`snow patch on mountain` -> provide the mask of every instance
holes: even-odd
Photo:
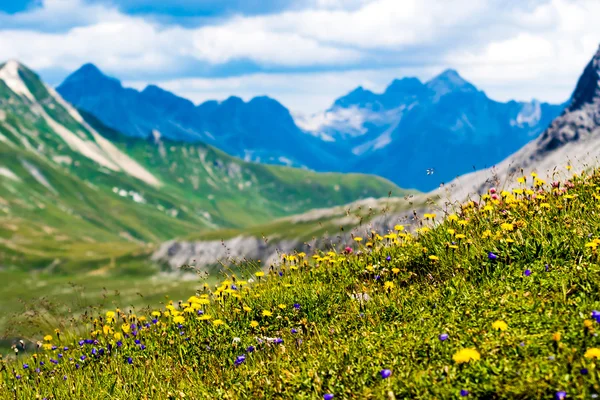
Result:
[[[527,125],[531,127],[537,124],[540,120],[542,116],[542,111],[540,101],[534,100],[529,103],[525,103],[521,111],[517,116],[515,122],[520,126]]]
[[[37,167],[30,163],[24,160],[21,160],[22,165],[24,166],[36,181],[48,189],[52,192],[56,194],[57,192],[52,186],[46,178]]]
[[[154,186],[161,186],[160,181],[138,163],[122,152],[114,145],[93,129],[74,108],[63,99],[54,89],[47,87],[50,94],[59,104],[65,108],[71,117],[86,128],[94,137],[95,143],[84,139],[78,136],[54,120],[46,113],[42,111],[43,117],[53,130],[62,137],[65,142],[73,149],[79,152],[85,156],[97,162],[101,165],[114,171],[122,171],[147,183]]]
[[[2,176],[15,181],[21,181],[21,179],[9,169],[5,167],[0,167],[0,176]]]
[[[29,90],[21,78],[19,74],[19,68],[20,64],[14,60],[9,60],[0,70],[0,80],[3,80],[8,87],[16,94],[23,96],[34,102],[36,101],[33,95]]]
[[[368,110],[363,109],[353,106],[348,108],[334,107],[336,108],[320,113],[318,113],[308,117],[299,115],[295,116],[295,122],[300,128],[320,138],[325,141],[336,141],[327,131],[331,129],[337,131],[342,132],[346,135],[352,137],[360,136],[365,134],[368,130],[363,126],[368,117]]]

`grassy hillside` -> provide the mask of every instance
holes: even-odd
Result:
[[[297,254],[285,256],[281,264],[264,275],[251,265],[217,285],[201,288],[184,301],[145,310],[115,309],[62,324],[60,335],[49,329],[42,348],[33,356],[31,348],[20,351],[17,359],[6,360],[0,376],[0,396],[7,399],[54,398],[157,398],[292,398],[296,399],[381,398],[566,398],[590,398],[600,393],[600,341],[596,334],[600,321],[600,268],[598,257],[600,222],[598,215],[600,171],[589,175],[571,176],[555,187],[530,177],[513,192],[491,193],[477,201],[463,205],[447,216],[428,214],[421,216],[417,232],[409,234],[399,225],[394,232],[370,233],[341,253]]]

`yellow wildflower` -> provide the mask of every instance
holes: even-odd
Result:
[[[110,326],[106,325],[104,325],[103,328],[104,335],[108,335],[108,334],[112,333],[112,328]]]
[[[217,319],[213,321],[213,324],[216,326],[225,324],[223,323],[225,322],[221,320],[221,319]]]
[[[182,316],[177,316],[173,318],[173,322],[177,324],[181,324],[185,322],[185,318]]]
[[[598,348],[590,348],[585,352],[584,356],[585,358],[589,358],[589,359],[593,358],[600,359],[600,349]]]
[[[460,350],[453,355],[453,360],[458,364],[470,362],[471,360],[475,361],[480,360],[480,353],[474,348],[465,348]]]
[[[251,321],[250,324],[251,327],[254,328],[258,327],[259,323],[256,321]]]
[[[501,225],[501,229],[507,231],[513,231],[514,229],[514,228],[513,224],[509,223],[502,223]]]
[[[246,312],[250,312],[252,310],[251,308],[247,306],[243,306],[243,310]]]
[[[356,237],[355,236],[354,241],[359,242],[361,242],[363,239],[360,237]]]
[[[400,269],[398,268],[392,268],[392,272],[395,274],[398,274],[400,271]]]
[[[264,272],[260,271],[258,272],[257,272],[254,274],[258,277],[260,277],[264,276]]]
[[[43,340],[44,338],[44,340],[49,342],[53,340],[53,337],[51,335],[47,335],[45,336],[44,336]]]
[[[552,339],[552,340],[557,342],[561,340],[561,333],[559,332],[557,332],[553,334]]]
[[[447,219],[452,222],[455,221],[456,221],[460,218],[455,214],[452,214],[448,216]]]
[[[272,312],[271,312],[267,310],[263,310],[262,312],[262,316],[268,317],[272,316]]]
[[[286,308],[286,305],[284,304],[279,304],[278,307],[283,310],[284,309]]]
[[[399,232],[404,230],[404,226],[402,225],[395,225],[394,230],[398,231]]]
[[[492,328],[496,330],[505,331],[509,328],[508,327],[507,323],[501,320],[497,320],[492,324]]]
[[[118,341],[119,339],[120,341],[123,337],[121,333],[117,332],[115,334],[114,332],[113,338]]]
[[[434,255],[431,255],[430,254],[429,259],[435,261],[440,259],[438,257]]]
[[[390,281],[386,281],[384,284],[384,288],[385,290],[389,290],[393,289],[395,285],[394,284],[394,283]]]

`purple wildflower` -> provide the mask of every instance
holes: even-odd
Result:
[[[443,333],[438,336],[438,337],[440,341],[444,341],[448,339],[449,337],[450,336],[446,333]]]
[[[334,395],[329,393],[327,395],[326,393],[323,397],[324,400],[332,400],[334,397]]]
[[[384,369],[380,371],[380,375],[382,379],[385,379],[391,376],[391,370],[389,369]]]
[[[23,369],[28,369],[29,367],[29,365],[27,364],[23,364]]]
[[[532,271],[530,269],[526,269],[523,274],[527,277],[531,275]]]
[[[245,350],[249,353],[252,353],[255,349],[255,347],[251,345]]]
[[[293,306],[295,309],[300,310],[301,307],[299,303],[295,303]]]
[[[488,255],[488,259],[493,261],[497,259],[498,257],[497,255],[492,252],[489,252]]]
[[[567,396],[566,392],[564,391],[558,391],[557,393],[556,391],[555,398],[557,400],[564,400]]]
[[[460,396],[462,397],[466,397],[470,394],[469,393],[467,390],[463,389],[460,392]]]

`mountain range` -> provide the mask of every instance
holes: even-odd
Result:
[[[229,154],[249,161],[302,167],[318,171],[353,172],[376,174],[390,180],[403,187],[429,191],[459,175],[493,165],[508,156],[539,135],[565,106],[538,102],[499,102],[492,100],[453,70],[447,70],[425,83],[415,78],[396,79],[380,94],[360,87],[337,99],[328,110],[306,118],[293,118],[289,110],[274,99],[264,96],[254,98],[247,102],[237,97],[231,97],[222,102],[208,101],[198,105],[151,84],[141,91],[123,87],[119,81],[104,74],[94,65],[86,64],[65,79],[57,90],[67,101],[93,115],[104,124],[129,136],[146,138],[154,131],[175,141],[211,144]]]
[[[24,269],[57,264],[66,269],[71,259],[83,261],[87,267],[104,264],[110,259],[144,248],[148,244],[199,231],[249,226],[315,208],[341,205],[357,199],[405,193],[394,184],[382,178],[360,174],[318,173],[301,169],[245,162],[202,142],[177,141],[161,136],[156,129],[148,136],[128,136],[106,126],[97,118],[72,106],[28,68],[14,60],[0,65],[0,266],[17,265]]]

